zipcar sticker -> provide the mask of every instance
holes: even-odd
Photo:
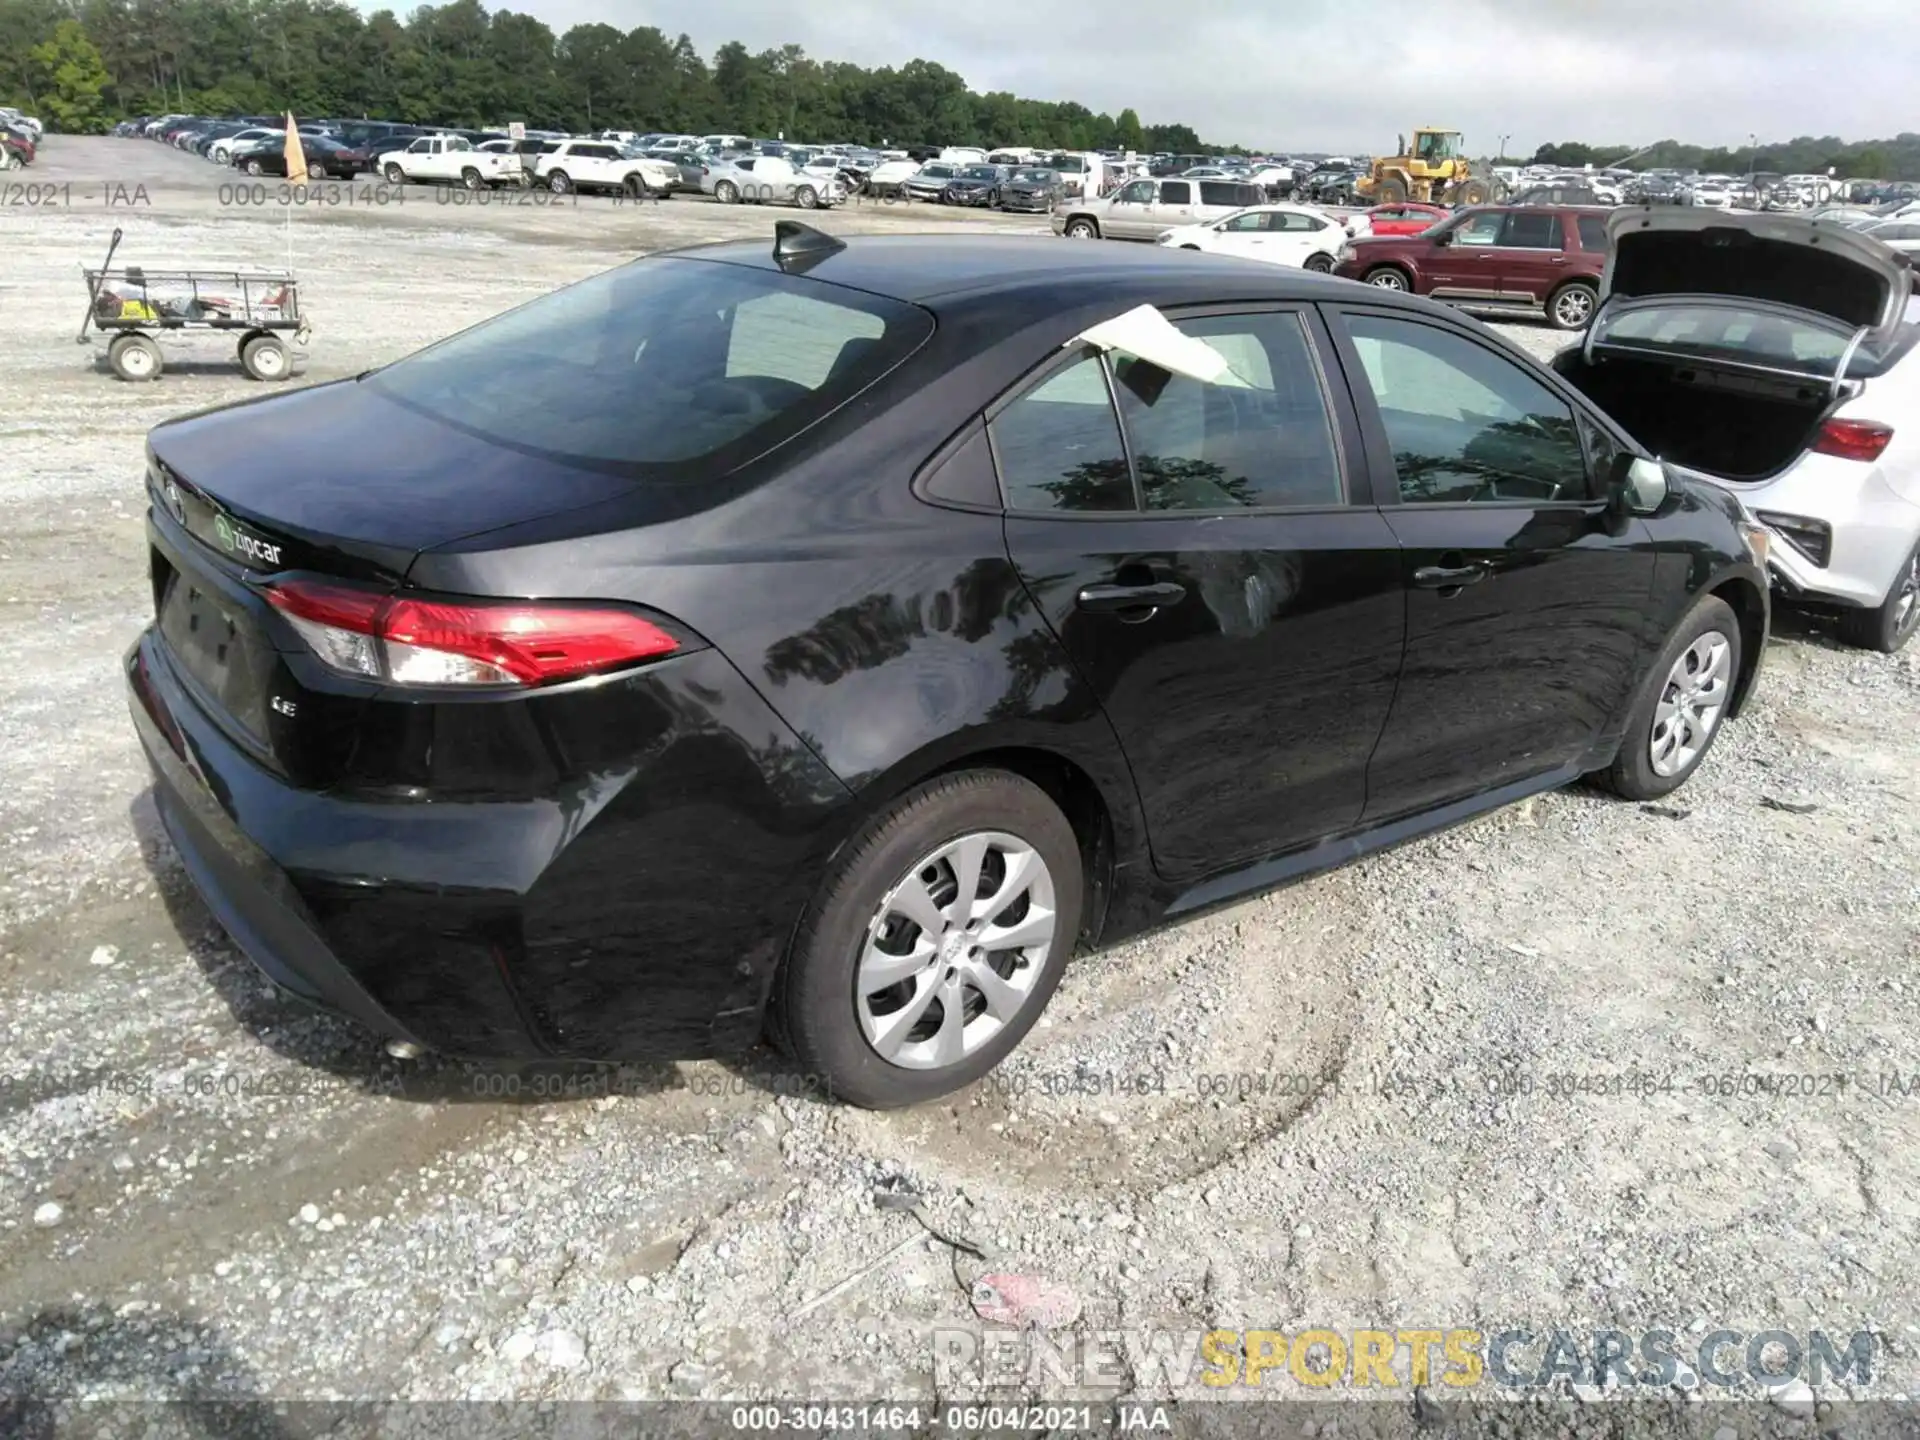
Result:
[[[1104,350],[1125,350],[1170,372],[1212,384],[1250,389],[1255,387],[1235,371],[1226,357],[1203,340],[1183,333],[1160,311],[1148,303],[1086,329],[1067,344],[1086,343]]]
[[[235,525],[223,514],[215,515],[215,530],[222,547],[231,553],[271,565],[278,565],[282,548],[248,534]]]

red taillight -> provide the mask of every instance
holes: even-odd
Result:
[[[622,667],[673,653],[679,646],[673,635],[641,617],[621,610],[519,602],[460,602],[412,598],[311,581],[275,583],[266,593],[326,664],[345,673],[408,684],[537,686]]]
[[[1880,458],[1894,434],[1892,427],[1875,421],[1833,419],[1824,423],[1811,449],[1816,453],[1852,460],[1870,462]]]

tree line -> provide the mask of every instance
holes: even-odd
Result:
[[[579,24],[558,35],[538,19],[467,0],[419,7],[403,20],[388,9],[365,15],[338,0],[0,0],[0,95],[64,131],[100,131],[120,116],[167,112],[362,117],[474,127],[522,121],[531,127],[579,132],[605,128],[684,133],[728,132],[898,146],[931,143],[1214,152],[1233,147],[1207,144],[1186,124],[1144,125],[1134,110],[1097,114],[1082,105],[971,91],[961,75],[923,58],[880,69],[812,58],[795,44],[755,53],[736,40],[705,58],[685,34],[670,38],[658,28]]]
[[[1578,168],[1591,164],[1596,168],[1613,165],[1632,155],[1631,169],[1670,168],[1734,175],[1762,172],[1782,174],[1825,174],[1831,169],[1837,178],[1868,178],[1890,180],[1920,180],[1920,134],[1904,132],[1891,139],[1846,142],[1837,137],[1799,137],[1789,141],[1710,149],[1666,139],[1651,147],[1593,146],[1577,142],[1542,145],[1534,154],[1531,163]]]

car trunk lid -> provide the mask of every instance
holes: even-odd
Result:
[[[156,427],[150,441],[153,496],[197,541],[259,573],[299,569],[369,580],[399,581],[418,552],[468,536],[610,499],[632,488],[627,477],[581,468],[467,433],[448,421],[429,417],[359,381],[347,380],[193,415]],[[262,447],[269,419],[280,439]]]
[[[1733,216],[1674,207],[1641,206],[1615,210],[1608,218],[1609,259],[1602,282],[1602,300],[1643,301],[1654,297],[1715,296],[1755,300],[1807,311],[1856,330],[1889,331],[1901,322],[1911,282],[1911,271],[1900,255],[1847,226],[1818,219],[1772,214]]]
[[[355,694],[312,691],[299,684],[286,659],[302,647],[266,600],[263,577],[305,574],[398,589],[419,552],[432,547],[607,500],[632,489],[627,478],[572,467],[465,434],[351,380],[183,418],[157,427],[150,438],[147,482],[156,520],[150,565],[156,623],[170,661],[204,710],[261,761],[300,783],[322,782],[333,737],[349,734],[362,702]]]

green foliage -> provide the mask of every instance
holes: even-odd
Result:
[[[848,142],[1205,151],[1233,148],[1206,144],[1186,125],[1144,125],[1130,108],[1117,118],[1077,105],[971,92],[962,76],[928,59],[875,70],[811,57],[795,44],[753,53],[738,41],[723,45],[708,63],[684,34],[673,39],[652,26],[577,25],[558,35],[537,19],[470,0],[424,5],[402,21],[387,9],[365,15],[342,0],[0,0],[0,98],[40,111],[54,128],[97,127],[105,115],[168,112],[360,116],[477,126],[520,120],[536,128],[713,131]],[[69,80],[79,91],[60,110],[33,54],[53,40],[64,19],[89,46],[97,74],[76,54]],[[90,107],[83,96],[95,79],[104,103]]]
[[[1599,168],[1626,160],[1633,169],[1674,168],[1739,175],[1753,170],[1786,174],[1825,174],[1831,165],[1837,178],[1869,178],[1891,180],[1920,180],[1920,133],[1905,132],[1892,139],[1845,142],[1836,137],[1801,137],[1782,143],[1776,142],[1736,147],[1708,148],[1664,140],[1638,151],[1628,146],[1591,146],[1577,142],[1543,145],[1532,156],[1533,163],[1578,168],[1590,163]]]
[[[111,125],[105,93],[112,81],[97,49],[79,22],[63,18],[55,24],[51,37],[31,50],[29,60],[45,123],[67,133],[98,133]]]

